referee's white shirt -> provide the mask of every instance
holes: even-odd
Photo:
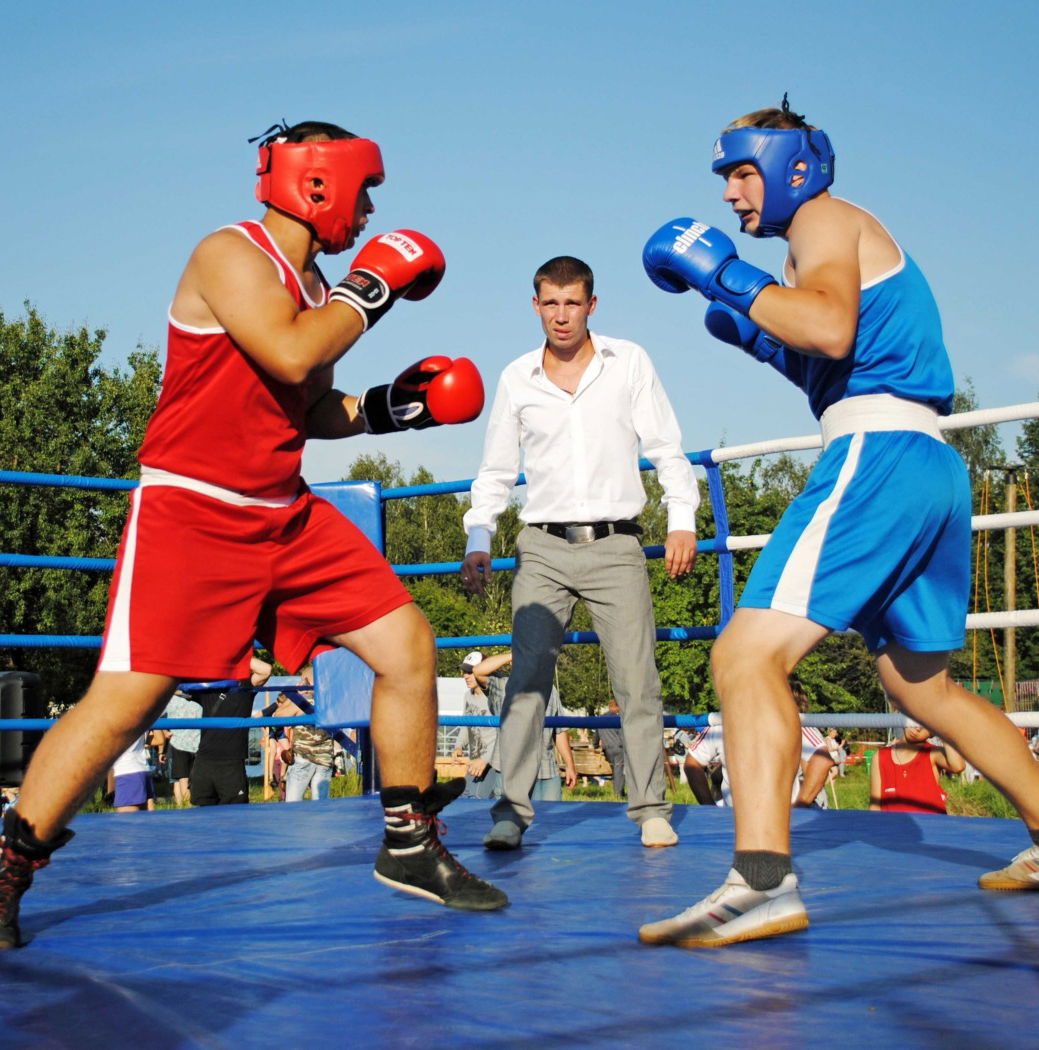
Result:
[[[480,471],[472,486],[472,506],[462,520],[468,536],[466,552],[488,551],[498,516],[505,510],[523,462],[528,497],[519,515],[523,522],[594,522],[635,518],[647,502],[638,467],[640,452],[655,465],[663,489],[669,530],[694,531],[699,495],[691,467],[682,450],[682,437],[674,412],[646,351],[636,343],[590,333],[594,354],[573,396],[552,383],[543,369],[544,344],[509,364],[502,373],[489,419]]]

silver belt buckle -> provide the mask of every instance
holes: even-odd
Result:
[[[567,526],[566,531],[566,539],[568,543],[587,543],[595,540],[595,531],[593,525],[578,525],[576,526]]]

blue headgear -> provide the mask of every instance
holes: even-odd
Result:
[[[742,163],[751,163],[761,172],[765,191],[756,236],[775,236],[785,232],[798,208],[805,202],[828,188],[834,180],[834,153],[826,132],[819,130],[797,129],[764,129],[747,127],[724,132],[715,143],[712,169],[716,174]],[[803,182],[798,186],[791,185],[795,176],[803,176]],[[807,165],[805,170],[794,170],[799,161]]]

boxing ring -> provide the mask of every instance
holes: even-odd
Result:
[[[371,796],[294,805],[233,806],[136,814],[82,814],[74,822],[77,839],[39,875],[21,910],[27,948],[0,953],[0,1046],[35,1048],[152,1047],[439,1047],[471,1042],[493,1048],[687,1046],[692,1040],[725,1047],[876,1046],[996,1048],[1029,1041],[1033,997],[1039,980],[1039,894],[992,894],[976,889],[977,874],[1001,866],[1027,843],[1019,822],[1001,819],[818,810],[793,811],[793,852],[813,926],[797,935],[711,950],[642,947],[634,936],[640,923],[672,914],[713,890],[732,857],[731,810],[677,805],[672,819],[681,841],[675,849],[644,850],[621,802],[543,802],[519,852],[486,853],[480,842],[489,825],[486,802],[460,798],[447,810],[445,843],[465,865],[507,891],[512,906],[496,914],[457,912],[388,890],[371,877],[383,823],[377,799]],[[689,455],[706,470],[718,531],[701,549],[717,555],[721,575],[732,552],[768,538],[729,536],[718,463],[743,456],[813,447],[811,437]],[[1039,624],[1039,609],[972,617],[972,626]],[[961,425],[1034,417],[1037,404],[959,417]],[[100,639],[0,636],[0,645],[96,645]],[[443,649],[508,643],[508,635],[437,640]],[[1039,514],[975,520],[978,529],[1036,524]],[[659,628],[660,640],[715,636],[716,628]],[[453,565],[398,567],[405,572],[457,571]],[[34,559],[0,554],[0,565],[32,565]]]

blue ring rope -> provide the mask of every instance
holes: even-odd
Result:
[[[698,540],[698,552],[718,554],[719,564],[721,617],[719,626],[700,626],[657,628],[657,642],[678,642],[714,639],[732,614],[734,603],[732,555],[728,550],[729,525],[720,470],[708,450],[685,454],[690,463],[704,467],[707,473],[708,489],[717,528],[716,538]],[[130,491],[138,486],[138,481],[8,471],[0,471],[0,483],[43,485],[89,489]],[[112,571],[116,559],[0,554],[0,567]],[[0,646],[15,648],[101,648],[101,636],[28,635],[1,634]],[[380,490],[381,500],[398,499],[469,491],[473,478],[456,481]],[[436,639],[437,649],[470,648],[479,645],[510,645],[511,634],[470,636]],[[462,562],[445,562],[390,566],[398,576],[448,575],[459,572]],[[599,642],[596,632],[568,632],[563,638],[566,644],[589,644]],[[493,571],[512,571],[515,567],[515,558],[499,558],[491,561]],[[651,545],[643,548],[647,560],[663,558],[664,546]],[[639,461],[640,470],[653,469],[653,463],[644,458]],[[525,484],[525,475],[520,474],[515,484]],[[340,483],[316,483],[314,489]]]
[[[152,729],[249,729],[267,727],[317,726],[316,716],[302,716],[286,717],[223,717],[180,719],[161,718],[152,723]],[[546,716],[545,725],[550,728],[619,728],[622,720],[616,715],[598,716]],[[439,726],[482,727],[499,727],[501,716],[443,715],[438,718]],[[57,718],[0,719],[0,730],[46,731],[57,722]],[[709,725],[709,715],[674,715],[664,714],[663,721],[664,728],[703,728]],[[370,720],[363,719],[325,725],[321,728],[370,728]]]

